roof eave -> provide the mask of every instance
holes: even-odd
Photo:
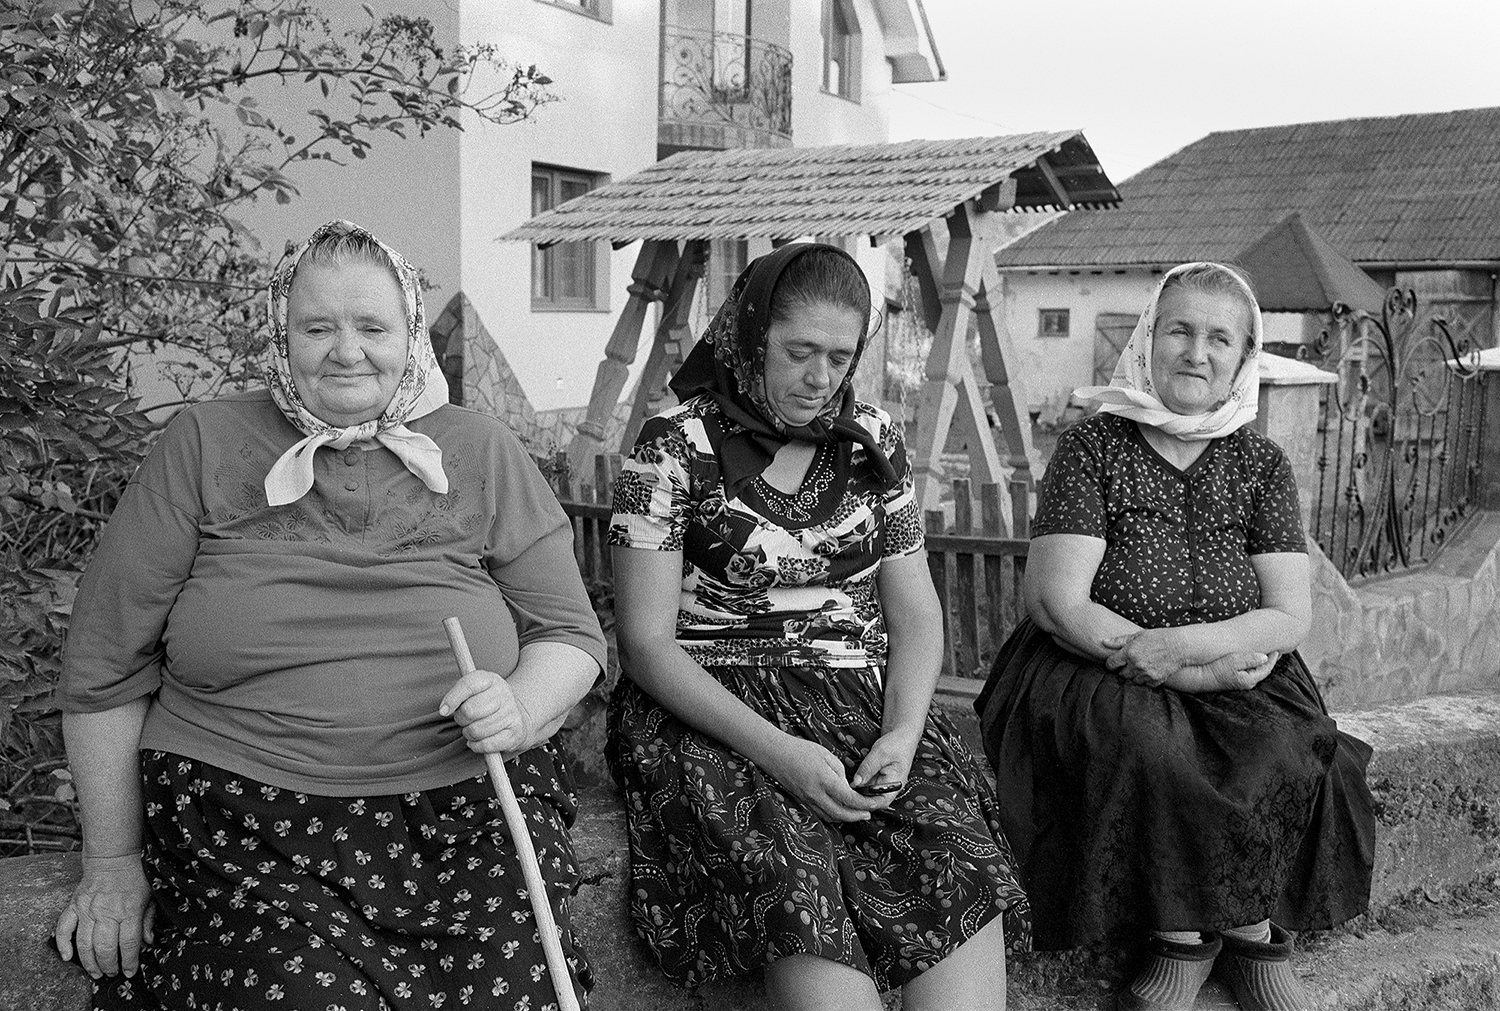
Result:
[[[1178,264],[1174,263],[1148,263],[1132,262],[1128,263],[1083,264],[1042,264],[1032,265],[996,264],[997,270],[1002,273],[1032,272],[1037,273],[1068,273],[1141,270],[1160,272]]]
[[[885,56],[892,68],[892,84],[943,82],[947,77],[921,0],[874,0],[874,6],[882,31]]]

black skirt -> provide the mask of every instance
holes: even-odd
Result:
[[[143,750],[141,763],[145,808],[144,865],[158,908],[154,943],[144,949],[136,977],[106,977],[94,983],[94,1011],[312,1009],[411,1011],[473,1007],[509,1011],[542,1011],[557,1004],[515,849],[486,775],[441,788],[392,796],[326,797],[280,789],[177,754]],[[511,767],[512,781],[529,826],[580,999],[594,977],[570,930],[569,901],[580,879],[567,831],[577,811],[565,766],[550,743],[521,754]]]
[[[1373,802],[1364,775],[1371,747],[1338,730],[1300,656],[1288,653],[1255,689],[1194,694],[1130,684],[1097,662],[1059,647],[1050,635],[1026,619],[1002,647],[977,706],[988,756],[996,771],[1001,817],[1032,905],[1034,946],[1043,951],[1126,940],[1144,931],[1221,929],[1271,919],[1293,930],[1329,927],[1364,912],[1368,905],[1375,836]]]
[[[1026,900],[1011,868],[1011,854],[999,827],[994,795],[981,764],[943,713],[931,709],[905,786],[891,807],[864,821],[827,824],[751,762],[713,738],[693,730],[623,678],[611,699],[607,755],[626,802],[630,847],[630,891],[632,920],[669,981],[685,987],[752,972],[784,956],[807,953],[847,964],[871,976],[880,991],[901,986],[944,959],[993,919],[1001,916],[1007,949],[1026,951],[1029,939]],[[707,671],[778,728],[826,746],[852,773],[881,732],[882,694],[870,668],[714,666]]]

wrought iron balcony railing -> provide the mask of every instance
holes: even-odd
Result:
[[[792,56],[788,50],[760,39],[737,34],[663,24],[661,52],[662,71],[659,98],[659,138],[665,143],[689,147],[788,146],[792,137]]]

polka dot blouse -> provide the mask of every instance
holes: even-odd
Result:
[[[1187,470],[1178,470],[1151,448],[1134,421],[1111,414],[1097,414],[1072,427],[1061,436],[1040,486],[1033,536],[1066,533],[1102,538],[1108,545],[1091,587],[1091,599],[1143,627],[1167,627],[1224,620],[1260,607],[1260,590],[1249,556],[1266,553],[1306,551],[1295,482],[1287,456],[1274,442],[1246,427],[1213,442]]]

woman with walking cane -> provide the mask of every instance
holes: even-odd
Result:
[[[569,523],[518,440],[496,419],[451,406],[429,342],[415,270],[398,254],[358,227],[335,221],[284,260],[271,282],[267,388],[195,405],[172,421],[124,493],[79,590],[59,693],[84,827],[84,876],[57,926],[58,947],[95,977],[94,1008],[550,1008],[564,990],[586,991],[593,976],[571,933],[567,903],[579,877],[567,831],[577,809],[565,766],[549,739],[599,673],[605,644],[573,563]],[[509,771],[573,979],[554,979],[514,838],[486,776],[485,756],[517,755]],[[480,669],[456,675],[442,619],[460,617]]]

